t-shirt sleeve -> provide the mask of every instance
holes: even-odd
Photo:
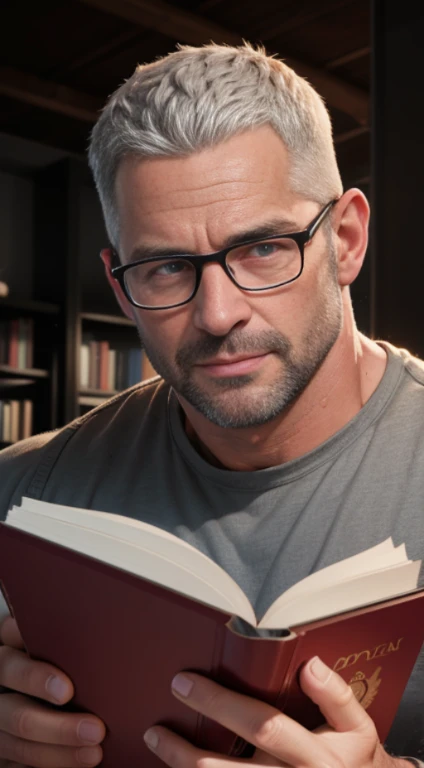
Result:
[[[49,432],[26,439],[0,451],[0,522],[5,519],[8,511],[13,504],[18,504],[26,493],[39,462],[44,448],[56,434],[56,432]]]

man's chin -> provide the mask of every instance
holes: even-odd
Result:
[[[243,395],[243,389],[247,387],[247,382],[240,384],[238,376],[237,378],[239,386],[208,392],[197,389],[179,393],[183,400],[198,413],[218,427],[224,428],[241,429],[260,426],[270,421],[278,415],[284,408],[280,402],[275,402],[275,398],[267,396],[262,387],[249,387]]]

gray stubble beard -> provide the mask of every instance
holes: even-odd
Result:
[[[330,283],[321,309],[302,344],[301,359],[297,358],[290,340],[278,331],[268,331],[254,335],[241,331],[236,331],[224,337],[208,336],[194,343],[186,345],[176,352],[175,368],[181,372],[180,377],[159,351],[144,342],[147,353],[156,371],[196,410],[218,427],[235,429],[256,427],[269,422],[281,414],[292,405],[305,389],[319,369],[338,338],[342,327],[343,317],[341,296],[334,269],[333,255],[331,253],[328,266]],[[192,379],[193,366],[224,353],[231,355],[246,353],[271,352],[281,360],[281,373],[272,384],[262,386],[254,395],[248,388],[255,383],[255,374],[212,379],[217,395],[205,393]]]

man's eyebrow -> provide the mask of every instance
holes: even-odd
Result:
[[[226,239],[222,248],[227,248],[242,242],[252,240],[259,240],[266,237],[284,234],[294,233],[299,231],[299,227],[298,223],[287,219],[272,219],[262,224],[250,229],[233,235]]]
[[[246,241],[256,240],[277,235],[294,233],[299,231],[299,227],[298,223],[288,219],[273,219],[257,226],[232,235],[225,240],[222,246],[222,250],[228,248]],[[149,245],[140,245],[134,249],[129,260],[131,262],[145,259],[189,255],[198,255],[198,254],[177,246],[171,247]]]

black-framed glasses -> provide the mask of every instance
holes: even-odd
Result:
[[[119,282],[127,298],[134,306],[148,310],[171,309],[185,304],[193,299],[199,287],[204,265],[213,262],[219,263],[233,283],[242,290],[253,292],[265,291],[285,285],[299,278],[304,268],[304,247],[312,238],[337,200],[333,200],[326,205],[311,222],[307,228],[300,232],[268,236],[258,240],[248,240],[208,255],[188,255],[182,254],[149,258],[113,267],[111,271],[112,276]]]

